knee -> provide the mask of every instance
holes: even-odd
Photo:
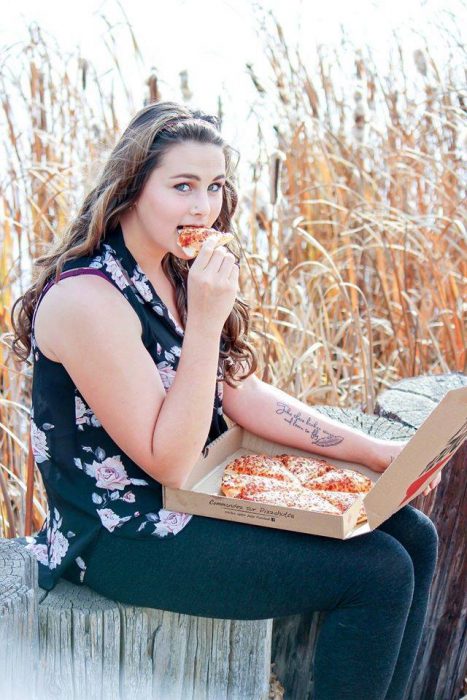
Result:
[[[418,511],[419,517],[418,530],[420,535],[420,539],[423,543],[425,549],[431,551],[436,556],[438,551],[439,539],[438,533],[436,527],[431,519],[421,511]]]
[[[363,566],[354,567],[358,578],[354,589],[359,597],[362,596],[366,602],[370,597],[376,605],[383,604],[388,607],[408,608],[412,601],[415,584],[415,576],[413,563],[411,557],[405,548],[395,539],[383,533],[372,533],[377,534],[362,561]]]
[[[426,514],[409,505],[402,510],[406,510],[406,518],[404,538],[402,542],[409,552],[414,561],[419,560],[420,557],[435,564],[438,556],[439,538],[437,530],[431,519]]]

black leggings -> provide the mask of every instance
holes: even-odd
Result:
[[[126,539],[103,529],[92,549],[84,556],[87,567],[84,583],[102,595],[123,603],[206,617],[230,619],[257,619],[274,618],[312,611],[326,611],[316,649],[314,675],[316,700],[401,700],[408,683],[423,629],[430,588],[437,560],[438,536],[432,520],[409,504],[372,532],[346,541],[197,516],[174,538],[158,541]]]

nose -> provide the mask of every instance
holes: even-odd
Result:
[[[199,193],[196,197],[194,202],[192,203],[191,212],[193,214],[204,215],[208,215],[211,209],[207,193]]]

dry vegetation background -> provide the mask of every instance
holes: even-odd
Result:
[[[466,100],[463,49],[455,33],[444,32],[451,59],[438,66],[422,38],[418,49],[408,57],[395,38],[394,55],[384,74],[377,70],[369,50],[358,50],[343,41],[342,49],[331,52],[317,46],[316,68],[306,67],[298,54],[289,47],[280,25],[268,14],[259,31],[269,63],[269,76],[257,76],[253,65],[245,66],[258,94],[258,116],[265,100],[274,119],[275,151],[267,152],[264,120],[257,120],[258,151],[252,160],[249,182],[239,183],[240,201],[235,223],[242,254],[241,291],[252,307],[253,336],[260,358],[260,377],[309,403],[357,407],[372,413],[377,392],[400,378],[426,373],[466,370],[465,293],[466,270],[465,195]],[[61,233],[101,161],[136,108],[118,56],[123,54],[109,30],[108,48],[116,81],[104,86],[91,63],[76,53],[68,56],[36,26],[30,26],[30,41],[3,52],[0,73],[3,160],[1,188],[0,319],[0,537],[13,537],[40,527],[46,512],[46,496],[30,458],[28,470],[28,435],[32,368],[20,364],[11,352],[11,304],[29,286],[31,263],[48,241]],[[170,99],[160,92],[156,74],[147,78],[146,101]],[[353,80],[343,82],[341,60],[352,61]],[[127,101],[127,118],[119,122],[116,102]],[[186,75],[182,75],[180,102],[189,94]],[[129,26],[129,36],[135,55],[140,51]],[[219,117],[224,108],[219,96]]]

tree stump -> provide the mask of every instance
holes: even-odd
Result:
[[[37,606],[37,563],[24,548],[13,540],[0,540],[0,697],[10,700],[18,700],[29,697],[29,687],[28,680],[33,672],[37,662],[36,652],[38,641]]]
[[[10,648],[5,639],[17,640],[18,654],[30,653],[36,660],[36,673],[32,672],[33,664],[22,663],[23,676],[28,682],[15,695],[10,690],[14,685],[5,683],[3,697],[14,700],[27,697],[36,700],[132,700],[136,697],[145,700],[267,700],[269,688],[272,620],[244,621],[212,619],[120,604],[106,599],[85,586],[77,586],[62,579],[50,593],[37,588],[35,559],[16,541],[0,539],[0,550],[4,567],[0,571],[0,581],[6,602],[0,622],[0,659],[9,661],[2,665],[2,670],[11,664]],[[5,588],[11,569],[18,570],[18,580],[27,579],[27,585]],[[26,625],[18,629],[18,621],[30,609]]]
[[[466,642],[461,633],[465,628],[465,609],[462,614],[462,581],[466,580],[462,525],[466,520],[465,476],[466,442],[446,465],[443,481],[428,497],[418,496],[410,504],[426,513],[433,521],[440,535],[439,558],[432,589],[431,599],[417,661],[405,700],[425,700],[429,698],[457,699],[461,694],[466,654]],[[449,390],[467,384],[465,375],[453,374],[403,379],[381,395],[376,405],[376,415],[365,414],[357,409],[343,409],[317,405],[318,411],[332,418],[380,439],[403,439],[411,437],[425,419]],[[315,651],[320,628],[326,613],[316,612],[275,619],[273,623],[272,652],[273,669],[285,690],[284,700],[313,700],[313,667]]]
[[[439,537],[439,554],[424,631],[406,698],[412,700],[431,698],[446,698],[456,700],[467,692],[464,675],[467,664],[467,641],[465,633],[467,622],[464,591],[467,578],[467,569],[465,555],[465,531],[467,520],[466,468],[467,460],[467,442],[463,443],[446,466],[441,483],[429,496],[420,495],[410,503],[429,516],[436,526]],[[418,428],[449,390],[467,385],[467,377],[459,373],[449,373],[402,380],[381,394],[374,409],[379,415],[389,417],[407,427]]]

